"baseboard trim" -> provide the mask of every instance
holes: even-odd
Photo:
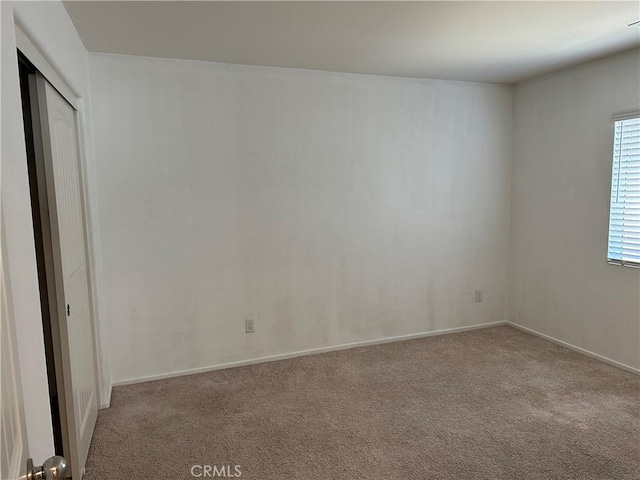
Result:
[[[441,335],[457,333],[479,329],[489,328],[508,324],[504,321],[494,322],[418,333],[392,337],[388,337],[371,340],[362,341],[304,350],[287,353],[268,356],[198,368],[184,370],[167,373],[135,378],[114,382],[113,386],[121,386],[147,382],[182,376],[256,364],[276,361],[305,356],[342,350],[366,346],[370,346]]]
[[[579,353],[583,354],[603,362],[624,370],[640,376],[640,369],[635,368],[604,356],[600,355],[588,350],[563,341],[550,336],[512,322],[508,321],[505,324],[534,335],[557,344]]]

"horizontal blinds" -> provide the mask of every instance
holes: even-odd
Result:
[[[635,266],[640,266],[640,117],[615,121],[610,219],[609,230],[608,258],[612,261]]]

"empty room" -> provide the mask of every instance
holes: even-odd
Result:
[[[0,480],[179,480],[217,478],[315,480],[640,479],[640,4],[636,1],[50,1],[0,1],[1,401]]]

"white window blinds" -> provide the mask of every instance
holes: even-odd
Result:
[[[611,197],[608,250],[608,258],[610,262],[625,265],[640,267],[640,118],[630,118],[615,122]]]

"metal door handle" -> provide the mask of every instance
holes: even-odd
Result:
[[[27,480],[62,480],[67,478],[68,468],[68,464],[64,457],[58,456],[49,457],[40,467],[35,467],[31,458],[27,459]]]

